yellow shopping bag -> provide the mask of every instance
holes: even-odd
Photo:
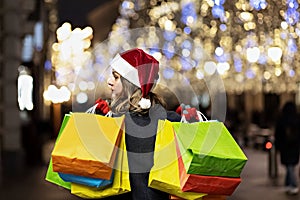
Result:
[[[53,171],[87,177],[104,179],[109,180],[111,176],[119,143],[124,127],[124,116],[115,118],[87,113],[72,113],[63,131],[59,140],[55,146],[52,153]]]
[[[118,195],[131,191],[129,179],[129,174],[128,161],[125,142],[125,133],[123,133],[121,138],[120,147],[118,151],[118,152],[115,165],[115,174],[112,185],[102,189],[71,183],[71,193],[77,196],[84,198],[93,199],[102,198],[110,196]]]
[[[201,198],[207,194],[192,192],[184,192],[181,190],[179,169],[178,166],[178,159],[177,155],[176,148],[175,138],[172,125],[168,120],[159,120],[158,123],[157,133],[155,146],[154,159],[154,165],[150,172],[148,185],[151,187],[181,198],[193,200],[191,199],[203,199]]]

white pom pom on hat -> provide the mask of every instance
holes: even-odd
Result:
[[[152,56],[146,53],[142,49],[136,48],[132,49],[116,55],[110,64],[113,69],[130,82],[142,89],[142,97],[139,103],[142,109],[149,109],[151,106],[151,101],[145,97],[148,95],[157,79],[158,79],[159,66],[159,62]]]

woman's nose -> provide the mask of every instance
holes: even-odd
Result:
[[[107,81],[108,86],[112,87],[113,85],[113,81],[112,77],[109,77]]]

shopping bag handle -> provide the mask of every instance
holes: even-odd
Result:
[[[94,113],[96,113],[96,109],[98,105],[98,103],[96,103],[96,104],[87,110],[86,113],[96,114]],[[112,111],[110,111],[106,114],[104,115],[107,117],[112,117],[112,113],[113,115]]]
[[[205,115],[201,112],[197,110],[196,112],[199,120],[197,121],[200,122],[208,121],[208,120]],[[182,114],[181,121],[179,122],[188,123],[188,119],[187,121],[186,118],[184,114]]]
[[[87,110],[86,109],[86,113],[96,114],[94,113],[96,113],[96,109],[98,105],[98,103],[95,104],[95,105],[91,107]]]

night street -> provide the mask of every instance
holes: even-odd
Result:
[[[289,196],[284,193],[282,188],[284,173],[282,166],[278,164],[278,179],[272,179],[268,177],[268,153],[261,150],[245,149],[245,153],[249,159],[242,173],[242,182],[232,196],[227,198],[230,200],[251,200],[255,199],[278,200],[294,200],[299,199],[299,195],[293,196]],[[18,174],[6,174],[3,178],[0,191],[1,199],[6,200],[20,200],[18,199],[39,200],[41,199],[46,200],[74,200],[81,199],[72,195],[66,190],[44,180],[45,175],[47,168],[45,165],[40,167],[34,167],[26,169],[24,168],[19,170]]]

